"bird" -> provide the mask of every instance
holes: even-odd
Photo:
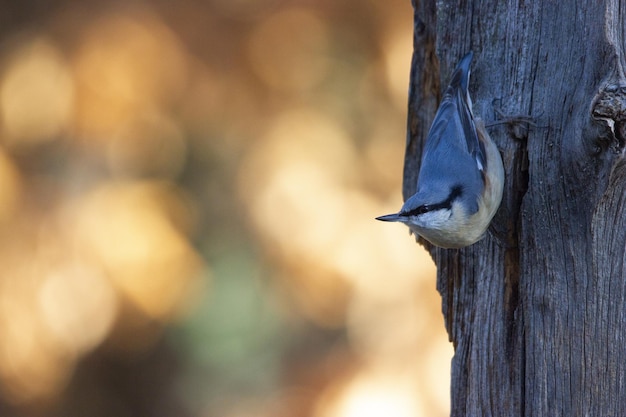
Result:
[[[504,170],[501,156],[497,147],[485,129],[484,122],[473,115],[471,98],[468,89],[473,52],[469,51],[459,62],[444,93],[428,134],[418,175],[416,193],[408,198],[398,213],[379,216],[376,220],[405,223],[411,232],[422,237],[435,246],[446,248],[462,248],[473,244],[482,239],[501,203],[504,183]]]

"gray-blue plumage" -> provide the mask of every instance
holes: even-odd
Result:
[[[458,183],[459,178],[464,178],[461,193],[457,197],[463,201],[465,207],[469,210],[468,215],[474,214],[478,209],[478,200],[484,187],[483,173],[486,163],[485,151],[478,138],[471,110],[471,103],[468,93],[470,66],[473,55],[471,51],[459,63],[445,92],[426,140],[418,181],[416,194],[407,200],[400,213],[410,211],[422,205],[432,205],[445,202],[453,190],[454,185]]]

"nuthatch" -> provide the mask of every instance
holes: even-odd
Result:
[[[470,69],[473,53],[469,52],[459,63],[445,92],[427,137],[418,178],[416,193],[407,200],[398,213],[378,217],[376,220],[401,222],[407,225],[412,232],[421,236],[433,244],[445,248],[459,248],[473,244],[483,237],[501,202],[504,182],[504,171],[500,153],[486,131],[483,122],[473,116],[471,99],[468,92]]]

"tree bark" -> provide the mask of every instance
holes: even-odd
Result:
[[[413,0],[415,23],[403,192],[405,200],[414,193],[422,148],[440,96],[441,86],[446,84],[458,60],[470,49],[475,52],[470,88],[475,113],[488,123],[497,119],[496,109],[507,115],[532,115],[536,126],[500,125],[489,129],[502,154],[506,176],[504,199],[485,240],[462,250],[445,250],[427,245],[438,267],[437,287],[440,293],[447,331],[455,349],[451,379],[451,416],[626,416],[626,160],[623,152],[626,140],[626,8],[619,0],[547,2]]]

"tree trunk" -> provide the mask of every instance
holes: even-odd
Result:
[[[536,126],[501,125],[488,128],[502,154],[506,175],[504,199],[486,238],[466,249],[450,250],[428,247],[438,267],[438,286],[447,330],[455,349],[451,379],[452,416],[626,416],[626,162],[624,154],[626,128],[626,7],[619,0],[546,2],[481,1],[413,0],[415,24],[403,193],[405,199],[414,193],[422,147],[442,90],[458,60],[470,49],[475,52],[470,87],[475,113],[488,123],[497,119],[496,109],[507,115],[532,115]]]

